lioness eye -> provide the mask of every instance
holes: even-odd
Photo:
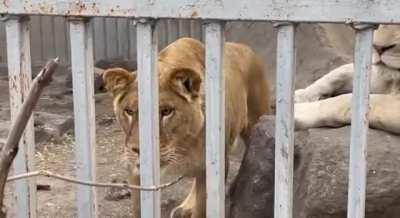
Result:
[[[167,108],[163,108],[161,111],[161,116],[164,117],[171,115],[174,111],[174,108],[168,107]]]
[[[133,110],[132,110],[128,108],[127,108],[123,110],[125,111],[124,112],[130,116],[133,116],[134,113]]]

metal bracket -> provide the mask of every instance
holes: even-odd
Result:
[[[67,20],[70,22],[82,22],[82,21],[86,23],[87,22],[89,22],[91,18],[89,17],[84,17],[74,16],[70,16],[72,17],[67,17]]]
[[[204,20],[202,23],[203,26],[211,23],[219,23],[224,29],[226,22],[227,21],[216,20],[212,20],[208,19],[210,20]]]
[[[276,28],[283,26],[293,25],[296,26],[299,24],[292,22],[273,22],[273,26]]]
[[[149,18],[135,18],[137,19],[132,19],[131,21],[131,25],[135,26],[140,23],[141,24],[150,24],[154,27],[156,24],[158,20],[157,19]]]
[[[362,30],[370,29],[374,29],[374,30],[378,28],[379,26],[378,24],[374,24],[358,23],[350,23],[349,25],[354,29],[359,31]]]
[[[9,20],[18,20],[22,22],[25,21],[29,21],[30,19],[30,17],[25,15],[19,15],[21,16],[16,15],[12,15],[2,14],[0,16],[0,21],[5,22]]]

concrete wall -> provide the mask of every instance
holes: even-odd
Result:
[[[70,58],[69,26],[64,17],[31,16],[31,44],[32,64],[39,65],[45,62],[51,57],[59,56],[64,64],[70,64]],[[136,31],[126,18],[94,18],[94,52],[96,60],[107,58],[112,58],[121,57],[127,59],[135,58],[136,54]],[[159,47],[161,48],[178,37],[181,36],[189,36],[200,39],[202,38],[201,24],[199,21],[179,20],[161,20],[158,25],[159,31]],[[7,60],[6,49],[6,43],[5,24],[0,21],[0,65],[6,65]]]

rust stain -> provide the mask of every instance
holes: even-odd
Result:
[[[289,157],[288,151],[284,148],[282,146],[281,151],[281,155],[284,159],[288,159]]]
[[[197,11],[193,11],[191,15],[192,19],[193,18],[198,16],[198,12]]]

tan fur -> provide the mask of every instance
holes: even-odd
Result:
[[[396,25],[382,25],[374,33],[373,63],[371,73],[369,125],[373,128],[380,129],[394,133],[400,134],[400,114],[398,111],[400,107],[400,27]],[[335,127],[350,124],[351,118],[351,101],[352,95],[347,93],[351,93],[353,80],[354,68],[353,64],[346,64],[335,69],[316,81],[305,89],[300,89],[295,92],[295,114],[296,128],[299,129],[328,126]]]
[[[196,40],[188,38],[183,38],[174,42],[160,52],[158,61],[159,79],[160,140],[160,160],[163,171],[169,174],[173,173],[195,178],[194,185],[191,192],[185,201],[173,211],[172,216],[184,215],[199,218],[205,217],[205,121],[204,101],[205,51],[202,43]],[[226,111],[226,145],[227,151],[233,143],[236,137],[241,136],[247,141],[250,129],[261,115],[270,112],[269,91],[262,63],[249,47],[235,43],[225,43],[224,64]],[[114,96],[114,111],[125,133],[130,135],[129,145],[126,149],[131,176],[130,182],[135,184],[139,182],[136,163],[137,155],[134,151],[138,151],[138,101],[137,84],[135,73],[131,73],[119,68],[107,69],[103,76],[107,88]],[[138,193],[134,193],[136,209],[138,209]],[[128,133],[131,127],[132,131]]]

